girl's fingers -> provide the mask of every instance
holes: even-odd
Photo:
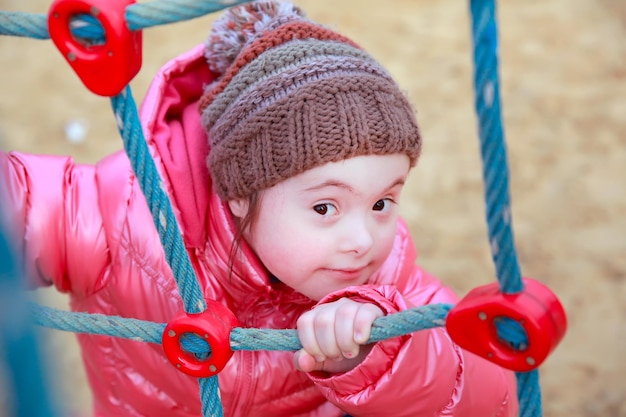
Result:
[[[317,362],[323,362],[327,359],[339,360],[345,358],[350,359],[358,357],[360,346],[366,343],[370,336],[372,323],[375,319],[384,315],[376,305],[359,303],[348,299],[341,299],[331,303],[319,306],[301,316],[297,321],[298,335],[304,350]]]
[[[366,343],[369,339],[371,335],[371,329],[374,321],[378,318],[384,316],[384,314],[380,308],[372,304],[358,304],[358,310],[354,317],[354,331],[353,336],[355,343],[361,345]]]
[[[355,358],[359,352],[359,345],[354,338],[355,327],[354,329],[355,321],[359,308],[359,304],[354,302],[347,302],[337,308],[335,316],[335,329],[334,327],[335,342],[340,352],[342,357],[349,359]]]
[[[297,322],[297,327],[298,337],[303,347],[304,351],[318,362],[324,362],[325,357],[318,343],[314,325],[315,315],[312,310],[300,316]]]
[[[336,304],[329,304],[319,308],[314,320],[314,330],[317,343],[324,357],[334,359],[342,357],[342,353],[337,343],[335,327],[336,327]]]

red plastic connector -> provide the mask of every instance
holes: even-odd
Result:
[[[563,338],[567,325],[566,314],[559,300],[550,289],[535,280],[524,278],[524,291],[514,294],[505,294],[501,292],[498,283],[491,284],[474,289],[449,312],[446,322],[447,331],[453,340],[462,348],[508,369],[521,372],[531,371],[539,366]],[[507,318],[516,321],[525,331],[529,345],[519,350],[510,346],[498,336],[495,321],[501,318]]]
[[[51,5],[48,15],[48,28],[51,39],[87,88],[95,94],[112,97],[119,94],[138,72],[142,63],[142,31],[129,31],[126,23],[125,12],[127,6],[136,2],[135,0],[56,0]],[[71,19],[82,14],[90,14],[99,21],[104,31],[105,37],[104,44],[90,45],[77,39],[72,35],[70,25]]]
[[[230,334],[233,328],[238,326],[238,321],[232,312],[220,303],[212,300],[207,300],[207,308],[204,312],[197,314],[181,313],[168,323],[162,336],[162,344],[167,358],[174,366],[182,372],[195,377],[202,378],[214,376],[222,370],[233,354],[230,344]],[[190,353],[183,350],[179,339],[186,333],[192,333],[203,339],[209,344],[211,351],[209,357],[203,360]]]

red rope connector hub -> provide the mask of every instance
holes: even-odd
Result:
[[[563,338],[567,325],[566,314],[559,300],[550,289],[535,280],[524,278],[524,289],[521,293],[507,294],[502,293],[497,282],[474,289],[449,312],[446,322],[447,331],[456,344],[464,349],[493,362],[505,368],[520,372],[530,371],[538,367]],[[501,318],[512,319],[523,328],[526,333],[528,345],[519,350],[512,347],[499,337],[495,322]]]
[[[232,312],[226,307],[217,301],[207,300],[207,309],[201,313],[193,314],[182,312],[167,324],[162,337],[162,343],[167,359],[180,371],[189,375],[200,378],[212,377],[221,371],[233,354],[230,344],[230,334],[233,328],[238,326],[238,321]],[[207,359],[198,359],[194,354],[184,351],[181,346],[181,336],[190,333],[195,334],[206,341],[210,346],[211,352]]]
[[[51,5],[48,15],[48,28],[51,39],[87,88],[95,94],[112,97],[118,95],[139,71],[142,61],[142,31],[130,31],[126,23],[125,12],[127,6],[136,2],[135,0],[56,0]],[[82,42],[74,37],[71,32],[70,20],[82,14],[89,14],[99,21],[104,31],[105,40],[103,44],[97,44],[91,45],[87,42]]]

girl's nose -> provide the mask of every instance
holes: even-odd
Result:
[[[360,255],[367,253],[371,248],[374,242],[374,237],[372,227],[367,221],[366,219],[360,218],[356,218],[346,222],[342,235],[341,248],[342,252],[354,252]]]

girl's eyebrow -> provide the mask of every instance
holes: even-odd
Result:
[[[346,183],[341,181],[332,179],[327,180],[320,183],[312,186],[305,189],[304,191],[316,191],[328,187],[334,187],[341,188],[345,189],[350,192],[354,192],[353,187]]]
[[[316,191],[328,187],[335,187],[344,189],[351,193],[355,193],[354,188],[348,184],[342,181],[333,179],[329,179],[320,183],[307,188],[303,191]],[[404,185],[406,181],[406,177],[402,176],[397,179],[390,184],[391,185],[384,190],[390,190],[394,188],[399,185]]]

